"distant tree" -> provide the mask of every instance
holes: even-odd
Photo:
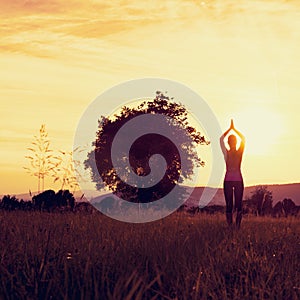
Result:
[[[33,206],[32,201],[24,201],[22,198],[19,203],[19,209],[25,211],[31,211],[33,210]]]
[[[268,190],[266,186],[257,186],[251,196],[248,200],[248,201],[256,210],[258,215],[263,215],[271,213],[272,209],[272,205],[273,199],[272,192]]]
[[[39,130],[39,135],[34,135],[34,140],[31,144],[31,147],[26,148],[32,153],[29,155],[25,156],[31,165],[23,167],[27,172],[34,176],[38,178],[38,193],[44,190],[44,181],[46,176],[50,176],[50,172],[53,171],[54,165],[53,157],[52,153],[53,151],[50,147],[50,142],[44,123]]]
[[[251,197],[247,196],[245,200],[243,200],[243,207],[242,205],[243,214],[247,215],[248,214],[253,214],[257,215],[257,208],[256,203],[253,203]]]
[[[272,194],[269,193],[271,192],[264,194],[264,198],[262,206],[262,214],[265,215],[271,215],[272,211],[272,205],[273,203]]]
[[[19,208],[19,200],[14,196],[6,195],[2,198],[0,207],[5,210],[6,210],[10,211],[15,210]]]
[[[56,205],[59,207],[66,207],[71,209],[72,210],[74,209],[75,205],[75,199],[72,193],[68,190],[59,190],[56,194],[55,196],[56,200]]]
[[[285,198],[282,202],[282,206],[285,214],[285,216],[294,215],[298,214],[297,213],[297,207],[293,200],[289,198]]]
[[[283,204],[282,206],[282,201],[280,201],[276,203],[272,210],[272,216],[275,217],[282,217],[284,215]]]
[[[46,190],[32,197],[32,201],[35,209],[37,209],[41,211],[44,210],[46,210],[51,211],[49,210],[56,206],[55,191],[51,190]]]
[[[144,101],[136,107],[131,108],[124,106],[119,113],[111,117],[104,117],[99,121],[99,125],[96,140],[93,144],[94,150],[89,153],[85,165],[86,169],[91,170],[92,180],[95,182],[97,189],[101,190],[106,187],[118,196],[130,202],[145,203],[151,202],[160,199],[170,192],[177,183],[183,182],[183,179],[190,179],[194,171],[194,167],[203,166],[205,163],[198,156],[195,145],[206,145],[210,143],[193,127],[189,124],[188,117],[188,110],[181,104],[175,103],[171,98],[158,91],[155,98],[149,101]],[[175,121],[170,125],[183,130],[186,136],[174,135],[174,139],[178,141],[184,153],[188,168],[183,173],[180,169],[181,164],[179,152],[175,145],[168,139],[160,135],[154,134],[149,134],[137,139],[131,147],[129,160],[132,168],[137,175],[142,176],[148,175],[151,172],[149,164],[149,158],[154,154],[161,154],[165,159],[167,163],[167,170],[162,180],[153,187],[145,188],[139,188],[129,185],[120,178],[116,172],[113,165],[111,155],[112,143],[119,129],[127,122],[134,118],[145,114],[162,114]],[[124,157],[118,158],[121,160],[127,159]],[[191,143],[186,141],[191,139]]]
[[[45,210],[51,212],[49,211],[53,211],[57,208],[61,208],[65,207],[69,208],[73,211],[75,204],[75,198],[74,198],[72,193],[69,192],[69,190],[61,190],[56,193],[52,190],[47,190],[37,195],[33,196],[32,200],[34,208],[39,210],[41,211]]]
[[[20,200],[15,197],[16,196],[5,195],[0,201],[0,209],[11,211],[17,210],[30,211],[33,209],[33,206],[31,201],[25,201],[22,199]]]

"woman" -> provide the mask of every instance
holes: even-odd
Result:
[[[241,228],[240,227],[242,216],[242,204],[243,192],[244,188],[243,179],[240,168],[245,145],[245,137],[234,127],[233,120],[231,120],[231,124],[229,129],[220,137],[220,144],[224,157],[226,164],[226,173],[224,181],[224,192],[226,204],[226,219],[229,226],[232,224],[233,204],[233,194],[235,201],[235,207],[237,211],[236,220],[236,224],[237,228]],[[237,139],[235,135],[229,135],[228,140],[229,149],[226,148],[224,141],[230,131],[234,131],[241,139],[240,145],[238,149],[236,149],[237,143]]]

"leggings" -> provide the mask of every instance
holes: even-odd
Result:
[[[234,193],[235,207],[238,213],[242,211],[242,202],[244,187],[243,181],[224,181],[224,192],[226,204],[226,213],[232,213],[233,211],[233,195]]]

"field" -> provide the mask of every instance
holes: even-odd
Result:
[[[227,228],[223,215],[210,216],[203,214],[191,216],[185,213],[176,213],[162,220],[153,223],[139,224],[126,224],[111,219],[99,213],[55,213],[21,212],[0,212],[0,298],[7,299],[233,299],[300,299],[300,265],[299,260],[300,250],[300,220],[293,218],[265,218],[251,217],[243,219],[240,232]]]

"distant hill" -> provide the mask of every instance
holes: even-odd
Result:
[[[297,204],[295,205],[300,205],[300,183],[294,183],[290,184],[283,184],[265,185],[269,191],[273,192],[273,205],[280,201],[281,201],[285,198],[290,198]],[[189,206],[197,206],[204,189],[204,187],[196,187],[185,204]],[[225,205],[225,201],[223,192],[223,188],[210,188],[213,190],[217,190],[215,195],[212,200],[207,205]],[[251,196],[251,194],[257,186],[249,186],[245,187],[244,194],[244,199]],[[93,198],[91,197],[87,199],[91,201],[96,203],[109,196],[113,196],[110,192],[99,197]]]
[[[269,191],[273,192],[273,205],[280,201],[281,201],[285,198],[290,198],[297,204],[295,205],[300,205],[300,183],[295,183],[291,184],[283,184],[265,185]],[[204,187],[196,187],[190,197],[186,203],[189,206],[196,206],[203,192]],[[222,187],[221,189],[220,187],[213,198],[208,205],[225,205],[225,201]],[[245,187],[244,191],[244,195],[243,199],[250,197],[252,192],[254,192],[257,186],[251,186]]]
[[[294,183],[290,184],[283,184],[265,185],[267,189],[273,193],[273,205],[285,198],[290,198],[297,204],[295,205],[300,205],[300,183]],[[93,191],[87,191],[82,199],[82,192],[78,190],[75,194],[76,201],[85,201],[98,202],[107,197],[113,195],[110,193],[106,193],[100,196],[97,196],[100,194]],[[197,206],[204,189],[204,187],[196,187],[186,202],[187,206]],[[222,188],[218,188],[215,195],[208,205],[225,205],[225,202]],[[249,196],[250,196],[257,186],[249,186],[245,187],[244,194],[244,199]],[[29,193],[28,193],[14,195],[19,199],[27,200],[31,200]],[[36,195],[36,192],[31,194]],[[214,190],[216,188],[210,188]],[[2,199],[3,195],[0,196]]]

